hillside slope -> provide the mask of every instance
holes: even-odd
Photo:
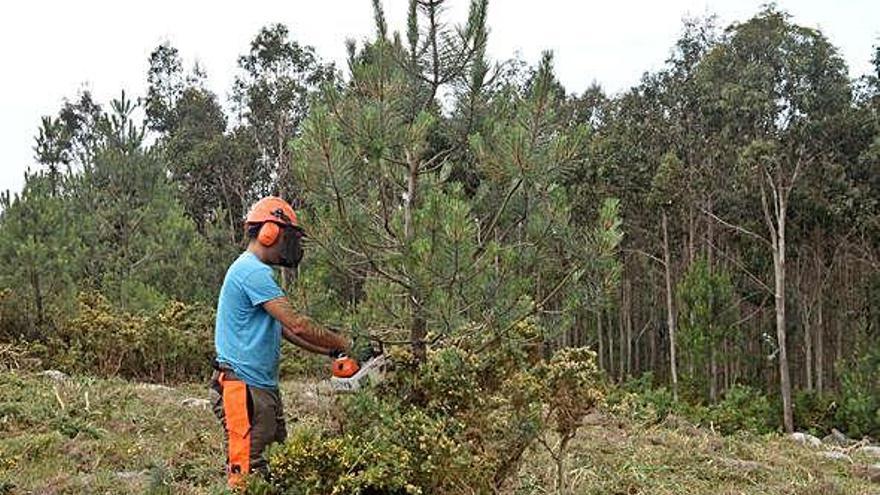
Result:
[[[204,399],[206,388],[201,383],[170,387],[84,377],[71,378],[19,372],[0,372],[0,493],[223,493],[221,432]],[[810,449],[778,435],[759,437],[745,434],[725,437],[674,419],[659,425],[645,426],[620,416],[592,415],[572,446],[567,467],[573,493],[616,494],[880,494],[880,483],[870,482],[871,464],[880,461],[852,451],[849,460],[832,460],[824,454],[829,448]],[[332,400],[322,382],[284,382],[282,386],[289,419],[324,422],[330,419]],[[527,494],[552,493],[553,465],[547,454],[539,447],[530,453],[512,493]]]

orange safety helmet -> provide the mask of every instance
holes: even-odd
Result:
[[[254,226],[260,226],[255,239],[262,245],[268,247],[277,245],[278,259],[272,263],[290,268],[295,268],[301,260],[303,253],[300,239],[305,236],[303,229],[298,225],[297,216],[291,205],[279,197],[270,196],[261,199],[252,206],[245,219],[245,223],[248,229]]]
[[[271,246],[277,241],[282,227],[285,226],[297,227],[297,217],[295,212],[289,203],[278,197],[273,196],[269,196],[261,199],[252,206],[246,217],[245,221],[246,225],[262,224],[256,239],[264,246]]]

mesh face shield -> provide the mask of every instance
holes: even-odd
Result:
[[[281,228],[281,238],[279,241],[279,262],[278,264],[286,268],[296,269],[303,256],[302,242],[301,240],[304,235],[304,230],[297,226],[286,225]]]

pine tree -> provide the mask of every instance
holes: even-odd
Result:
[[[448,133],[450,118],[443,114],[439,97],[445,84],[475,76],[463,68],[480,65],[467,54],[482,52],[473,46],[483,42],[485,2],[473,2],[468,24],[454,32],[459,36],[441,36],[438,2],[412,2],[407,46],[397,36],[389,40],[381,9],[376,9],[378,39],[359,50],[350,47],[351,79],[341,89],[329,85],[305,122],[302,136],[296,140],[294,169],[308,205],[303,216],[312,242],[319,246],[321,259],[342,278],[355,296],[352,318],[362,327],[397,329],[395,334],[405,333],[417,356],[424,357],[426,344],[466,328],[482,330],[492,342],[503,338],[511,325],[532,315],[546,320],[550,331],[543,337],[548,344],[573,323],[557,315],[575,298],[582,307],[590,298],[575,296],[577,284],[605,279],[595,273],[602,264],[591,247],[601,244],[612,258],[618,241],[615,205],[609,205],[604,217],[608,235],[595,235],[588,229],[576,237],[565,179],[582,158],[588,132],[584,126],[562,126],[550,56],[544,57],[525,93],[513,85],[500,89],[491,100],[480,132],[458,140],[460,129]],[[480,183],[470,192],[449,175],[456,165],[452,157],[473,157],[469,164]],[[470,98],[479,98],[480,84],[472,81]],[[412,27],[426,25],[425,33]]]

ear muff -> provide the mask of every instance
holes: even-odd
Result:
[[[264,222],[259,231],[256,239],[264,246],[272,246],[278,239],[280,231],[280,226],[273,222]]]

